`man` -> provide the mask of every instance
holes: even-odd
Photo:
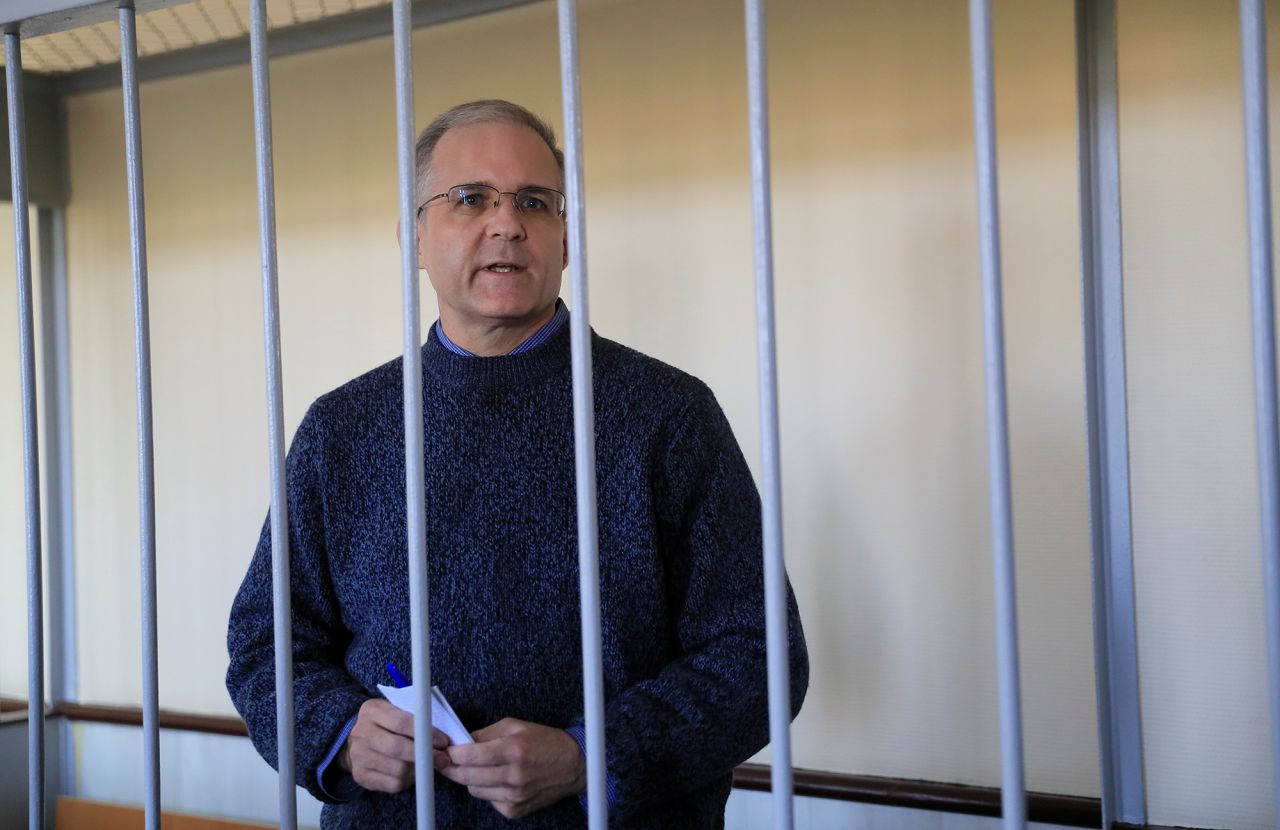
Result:
[[[502,101],[478,101],[446,111],[421,133],[417,144],[419,261],[437,292],[440,316],[422,350],[431,675],[477,741],[456,747],[438,730],[433,739],[439,827],[583,827],[585,772],[568,310],[557,300],[567,259],[562,157],[550,128],[522,107]],[[710,389],[685,373],[593,335],[608,801],[615,828],[721,827],[733,768],[764,745],[768,738],[759,499],[742,454]],[[402,827],[414,824],[413,718],[379,697],[375,685],[390,683],[388,660],[410,673],[401,367],[397,359],[316,400],[296,432],[287,465],[292,577],[297,780],[325,802],[323,827]],[[264,759],[276,763],[269,526],[265,527],[230,616],[228,689]],[[808,658],[794,600],[788,590],[793,716],[808,687]]]

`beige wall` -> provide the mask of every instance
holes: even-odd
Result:
[[[5,222],[7,233],[0,233],[0,262],[5,278],[4,289],[0,291],[0,339],[0,389],[4,390],[4,405],[0,410],[0,495],[0,554],[4,577],[0,582],[0,674],[0,695],[26,697],[27,637],[23,476],[22,413],[19,394],[20,374],[16,345],[18,340],[17,303],[14,288],[14,238],[12,230],[12,205],[5,202],[0,208],[0,221]]]
[[[0,491],[4,497],[0,499],[0,547],[5,577],[0,583],[0,643],[0,695],[26,696],[27,636],[23,476],[22,410],[20,404],[20,367],[16,348],[18,340],[17,302],[14,289],[14,236],[12,230],[13,213],[11,204],[5,202],[0,208],[0,221],[4,221],[7,233],[0,233],[0,254],[5,276],[4,289],[0,291],[0,338],[4,345],[0,353],[0,388],[4,389],[4,407],[0,409]]]
[[[809,636],[814,684],[794,731],[797,766],[992,785],[999,781],[976,224],[965,7],[959,0],[874,3],[814,0],[770,7],[769,36],[787,557]],[[1151,820],[1162,823],[1264,828],[1271,823],[1249,365],[1238,69],[1232,2],[1127,0],[1121,4],[1121,78],[1138,602]],[[152,295],[161,606],[160,701],[167,708],[230,712],[223,686],[225,614],[256,539],[267,501],[260,297],[248,69],[240,67],[145,84],[142,99]],[[715,388],[754,467],[758,458],[746,104],[740,3],[586,2],[581,18],[592,319],[598,330],[696,373]],[[1012,445],[1028,780],[1031,789],[1097,795],[1080,321],[1072,3],[998,2],[995,33]],[[281,59],[273,64],[286,423],[291,431],[313,398],[400,350],[390,41],[382,40]],[[81,684],[84,700],[127,704],[140,699],[131,308],[119,93],[111,90],[73,98],[70,226]],[[468,97],[508,96],[560,120],[554,10],[545,4],[415,34],[418,121]],[[22,666],[4,651],[0,689],[21,688]],[[21,491],[3,464],[4,511]],[[434,300],[424,287],[424,323],[434,319]]]
[[[25,484],[20,362],[18,353],[19,331],[12,204],[0,201],[0,271],[4,276],[0,297],[0,387],[4,391],[4,405],[0,412],[0,572],[5,575],[0,581],[0,696],[26,698],[28,687],[28,606],[27,602]],[[37,209],[29,210],[30,231],[32,239],[32,308],[35,337],[38,343],[41,336],[38,276],[40,264],[36,244]],[[43,393],[39,345],[36,349],[36,395],[39,402]],[[43,487],[45,437],[39,434],[40,469]],[[44,417],[42,409],[36,417]],[[49,673],[46,669],[46,690]]]

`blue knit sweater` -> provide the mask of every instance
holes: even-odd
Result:
[[[615,797],[614,828],[721,827],[733,768],[763,746],[768,738],[759,498],[742,454],[710,389],[693,377],[606,339],[593,336],[607,766]],[[565,729],[582,723],[581,659],[572,406],[568,326],[543,345],[517,357],[466,358],[444,350],[433,331],[423,349],[426,494],[431,677],[473,731],[508,716]],[[292,573],[297,782],[332,803],[315,772],[363,701],[378,694],[388,659],[410,672],[401,360],[391,361],[315,401],[298,428],[286,462]],[[272,630],[269,523],[265,527],[230,615],[228,689],[257,749],[274,767],[277,757]],[[453,783],[436,775],[438,827],[585,827],[584,810],[574,798],[512,823]],[[414,821],[413,792],[392,796],[356,789],[352,800],[325,806],[322,827],[411,827]],[[794,598],[788,588],[793,715],[799,708],[808,684],[807,654]]]

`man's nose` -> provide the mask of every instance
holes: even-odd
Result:
[[[497,206],[489,210],[487,214],[488,224],[488,231],[491,236],[507,239],[520,239],[526,236],[524,217],[515,207],[514,202],[515,197],[508,194],[504,194],[499,197]]]

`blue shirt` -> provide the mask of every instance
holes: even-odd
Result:
[[[541,327],[532,335],[507,354],[518,355],[532,350],[548,340],[555,334],[568,322],[569,312],[562,300],[557,299],[555,312],[550,320]],[[439,320],[434,325],[438,339],[443,347],[454,354],[466,357],[478,356],[449,340]]]

